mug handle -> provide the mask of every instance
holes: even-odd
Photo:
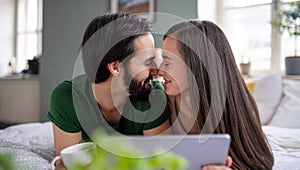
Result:
[[[57,160],[61,159],[61,156],[56,156],[56,158],[55,156],[51,162],[51,164],[52,170],[55,170],[56,169],[55,164]]]

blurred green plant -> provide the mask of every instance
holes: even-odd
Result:
[[[183,170],[188,168],[188,163],[186,159],[182,157],[171,152],[166,152],[162,154],[147,158],[137,158],[142,157],[142,153],[129,143],[125,141],[116,141],[104,144],[109,147],[113,147],[113,148],[118,150],[120,154],[128,156],[124,157],[113,154],[100,147],[97,147],[97,150],[93,157],[93,161],[87,165],[82,165],[78,164],[73,167],[72,170],[99,170],[97,169],[106,170],[139,170],[143,169],[152,170],[158,169],[169,170]],[[104,132],[97,131],[94,136],[95,143],[102,143],[106,135]]]
[[[279,34],[283,34],[281,33],[286,32],[288,33],[290,37],[294,38],[294,44],[295,42],[294,51],[294,55],[297,56],[297,37],[300,36],[300,1],[293,1],[287,4],[289,5],[287,9],[277,9],[276,12],[276,17],[275,21],[271,22],[272,26],[274,26],[277,30]]]
[[[11,155],[5,153],[1,153],[0,151],[0,169],[3,170],[14,170],[16,169],[13,158]]]

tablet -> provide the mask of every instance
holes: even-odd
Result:
[[[115,141],[117,140],[126,141],[132,144],[144,154],[145,158],[147,157],[154,156],[154,153],[158,154],[162,154],[166,152],[172,152],[182,156],[189,162],[189,169],[194,170],[198,170],[201,166],[209,164],[226,164],[226,156],[227,158],[230,142],[230,136],[227,134],[211,134],[209,135],[164,135],[145,137],[147,136],[110,136],[105,138],[105,142]],[[113,148],[109,148],[112,152],[118,152],[113,150]],[[119,155],[122,156],[127,156],[125,155]],[[159,153],[157,152],[159,149]]]

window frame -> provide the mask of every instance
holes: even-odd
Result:
[[[261,71],[259,70],[255,70],[251,69],[254,74],[267,73],[265,72],[275,71],[279,72],[283,74],[285,70],[282,67],[282,57],[283,59],[282,53],[281,36],[274,27],[271,27],[271,58],[270,65],[271,65],[269,70],[265,70]],[[246,8],[257,7],[266,5],[270,5],[271,9],[270,13],[271,17],[271,21],[270,22],[275,20],[276,18],[276,10],[289,3],[290,2],[284,2],[280,0],[272,0],[271,2],[267,3],[260,3],[251,5],[247,5],[235,7],[234,6],[230,7],[225,7],[223,0],[216,0],[217,9],[215,13],[216,13],[217,22],[219,23],[221,27],[224,27],[224,20],[225,22],[224,13],[228,10],[241,9]]]
[[[25,17],[25,21],[24,27],[25,27],[24,31],[18,31],[19,25],[20,24],[18,21],[19,9],[20,1],[22,0],[15,0],[15,18],[14,39],[14,56],[16,56],[16,59],[17,63],[23,62],[28,60],[28,56],[19,56],[18,53],[18,47],[19,49],[18,42],[19,44],[18,38],[23,35],[31,35],[33,34],[37,36],[37,43],[36,50],[37,54],[36,55],[37,57],[42,55],[42,37],[43,27],[42,23],[43,17],[43,0],[36,0],[37,2],[37,16],[36,21],[37,19],[37,25],[34,31],[28,31],[27,28],[27,21],[28,23],[27,17],[28,19],[27,13],[29,0],[24,0],[25,2],[25,14],[24,19]],[[16,69],[18,72],[23,70],[26,69],[26,65],[24,68],[22,64],[17,64],[17,68]],[[25,54],[26,52],[27,43],[26,39],[24,44],[25,48]]]

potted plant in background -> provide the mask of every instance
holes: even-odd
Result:
[[[249,76],[250,74],[250,67],[251,65],[250,58],[245,57],[245,54],[243,54],[241,55],[240,68],[241,74],[245,76]]]
[[[294,38],[294,56],[287,56],[285,59],[285,66],[286,74],[289,75],[300,75],[300,57],[297,53],[297,39],[299,35],[300,37],[300,1],[293,1],[288,4],[290,8],[286,9],[277,9],[276,14],[276,19],[272,24],[277,30],[281,35],[284,31],[288,33],[290,37]]]

